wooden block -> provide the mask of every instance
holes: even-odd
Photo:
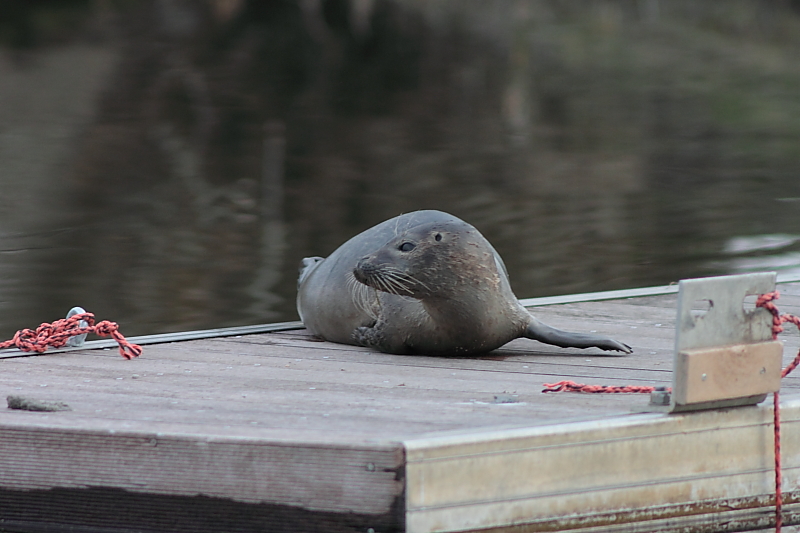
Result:
[[[780,389],[783,344],[778,341],[691,350],[685,350],[678,352],[676,359],[673,388],[673,400],[675,404],[682,405],[711,402],[762,395],[776,391]]]

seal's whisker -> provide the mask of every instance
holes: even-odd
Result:
[[[386,279],[400,289],[407,293],[413,292],[411,290],[415,285],[413,281],[408,275],[399,271],[390,270],[386,272],[385,271],[384,275]]]
[[[404,278],[409,277],[403,271],[395,267],[391,266],[382,266],[381,273],[386,275],[390,274],[399,277]]]
[[[405,282],[406,280],[397,274],[393,272],[386,272],[383,278],[387,283],[405,292],[411,292],[409,286]]]
[[[392,294],[398,294],[398,292],[397,288],[392,282],[390,279],[383,277],[381,279],[383,285],[386,289],[386,292],[388,292]]]
[[[422,288],[426,291],[430,293],[432,292],[432,291],[429,286],[420,280],[413,276],[406,274],[406,278],[405,279],[416,285],[420,286]]]
[[[345,275],[346,282],[346,286],[351,295],[352,300],[357,309],[363,312],[372,318],[377,320],[380,310],[380,302],[372,288],[358,281],[353,273],[350,272]]]
[[[386,272],[390,272],[399,278],[408,283],[419,286],[429,291],[431,289],[425,283],[413,276],[395,267],[391,267],[386,268]]]
[[[390,277],[401,285],[406,292],[411,292],[411,287],[420,287],[429,293],[432,292],[429,286],[420,280],[395,267],[390,266],[383,268],[381,273],[383,276]]]
[[[403,290],[402,284],[391,278],[387,276],[383,278],[384,285],[390,288],[390,292],[397,294],[399,292]]]
[[[380,301],[375,292],[372,288],[362,284],[359,293],[359,298],[363,311],[374,320],[378,320],[380,312]]]
[[[415,283],[421,286],[425,291],[429,293],[433,293],[429,286],[417,279],[412,278],[414,282]]]
[[[400,295],[408,292],[401,283],[395,280],[390,279],[386,279],[387,284],[391,286],[392,290],[391,292],[396,295]]]
[[[387,289],[382,279],[376,278],[374,281],[374,285],[376,290],[384,292],[390,292],[391,294],[391,290]]]
[[[348,291],[353,298],[354,304],[355,302],[357,306],[356,298],[356,294],[359,290],[358,285],[357,287],[358,282],[355,278],[354,274],[352,272],[348,272],[345,276],[345,285]]]

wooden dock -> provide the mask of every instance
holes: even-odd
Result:
[[[773,512],[772,404],[675,415],[647,412],[648,395],[542,394],[542,384],[563,380],[612,385],[671,385],[676,295],[670,288],[524,301],[540,319],[559,328],[601,332],[633,345],[634,355],[618,356],[596,350],[561,349],[522,339],[480,358],[397,356],[318,341],[296,325],[209,332],[192,341],[169,335],[134,340],[150,342],[140,358],[128,362],[98,342],[76,349],[37,357],[2,351],[0,382],[6,394],[69,405],[70,410],[47,412],[4,409],[0,414],[0,530],[37,532],[240,531],[332,532],[581,531],[744,531],[770,526]],[[800,523],[800,371],[784,380],[782,398],[785,523]],[[800,283],[781,283],[780,311],[800,314]],[[786,328],[784,358],[788,364],[800,346],[800,337]]]

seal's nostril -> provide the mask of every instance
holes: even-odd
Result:
[[[362,282],[373,273],[375,269],[373,265],[369,261],[366,257],[359,260],[354,269],[353,273],[357,280],[362,281]]]

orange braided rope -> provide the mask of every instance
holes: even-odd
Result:
[[[545,388],[541,391],[544,393],[551,392],[559,392],[563,391],[572,392],[597,393],[650,393],[659,389],[653,386],[604,386],[579,384],[573,381],[561,381],[553,384],[543,384]]]
[[[45,352],[48,347],[57,348],[65,346],[70,338],[87,333],[92,333],[104,337],[110,336],[118,343],[120,354],[125,358],[129,360],[139,356],[142,352],[142,348],[138,345],[128,342],[120,332],[117,322],[103,321],[95,325],[95,314],[86,312],[74,315],[68,318],[58,320],[52,323],[42,323],[36,330],[24,329],[17,331],[13,338],[0,343],[0,349],[15,347],[25,352],[33,351],[39,353]],[[85,321],[88,325],[81,328],[80,321]]]

